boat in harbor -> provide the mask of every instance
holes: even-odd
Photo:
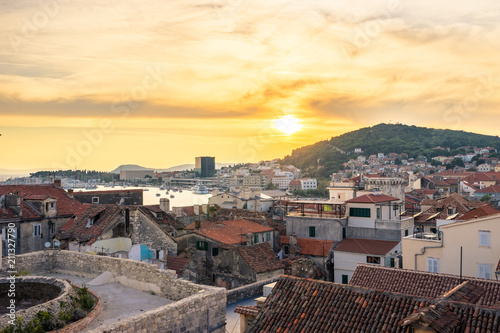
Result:
[[[194,194],[208,194],[209,192],[207,187],[203,185],[202,186],[200,182],[197,182],[199,183],[191,188],[191,189]]]

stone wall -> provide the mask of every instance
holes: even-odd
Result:
[[[132,240],[133,244],[146,244],[152,249],[166,251],[165,255],[170,255],[177,256],[177,245],[176,241],[164,232],[156,223],[152,221],[139,210],[134,211],[136,212],[130,212],[131,222],[132,223],[134,232],[132,236]]]
[[[225,329],[226,297],[224,289],[199,285],[177,278],[174,271],[163,270],[159,269],[154,265],[131,260],[91,255],[68,251],[46,251],[16,256],[16,269],[27,269],[31,274],[47,272],[54,272],[89,277],[96,277],[106,271],[111,272],[117,281],[130,287],[149,292],[153,292],[166,298],[176,301],[170,304],[106,327],[91,331],[92,333],[103,332],[107,333],[144,332],[210,332],[223,333]]]
[[[25,292],[29,292],[33,295],[28,296],[33,298],[42,297],[46,297],[53,298],[46,302],[21,310],[16,307],[15,316],[23,317],[23,322],[26,323],[30,322],[38,312],[42,310],[50,312],[57,316],[62,309],[61,306],[61,302],[68,304],[72,304],[71,296],[76,296],[76,293],[71,285],[65,281],[53,278],[41,277],[31,277],[15,277],[15,284],[16,301],[15,305],[19,308],[20,302],[19,296]],[[39,290],[39,292],[33,292],[33,290],[26,290],[22,292],[23,287],[24,289],[23,283],[26,283],[26,289],[40,284],[52,286],[60,291],[58,292],[49,287],[50,291],[46,295],[42,295],[45,290]],[[9,325],[9,321],[16,318],[11,318],[10,314],[6,314],[0,317],[0,330]],[[8,278],[0,278],[0,283],[10,283]]]
[[[262,294],[264,285],[272,283],[278,280],[279,276],[270,279],[257,282],[244,286],[227,291],[226,295],[227,299],[227,305],[249,297]]]

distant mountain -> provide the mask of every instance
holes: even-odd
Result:
[[[132,164],[128,164],[126,165],[122,165],[118,167],[109,173],[114,173],[119,174],[121,169],[122,170],[128,171],[145,170],[154,170],[157,172],[165,172],[178,171],[191,170],[195,168],[195,164],[185,164],[174,166],[167,168],[163,169],[153,168],[148,168],[137,165]],[[230,163],[216,163],[215,167],[218,169],[231,165]]]
[[[133,164],[128,164],[124,165],[121,165],[109,173],[119,174],[121,170],[126,171],[132,171],[147,170],[151,170],[151,168],[148,168]]]
[[[291,154],[283,158],[282,163],[291,164],[304,170],[308,168],[317,169],[322,169],[319,176],[327,176],[333,172],[338,171],[347,160],[353,156],[355,148],[361,148],[365,156],[379,153],[405,153],[414,158],[421,156],[431,157],[439,155],[449,156],[462,152],[455,149],[466,146],[479,147],[492,147],[500,150],[500,138],[496,136],[490,136],[461,131],[436,129],[398,124],[379,124],[374,126],[364,128],[343,134],[335,137],[293,150]],[[432,149],[439,146],[445,148],[449,147],[450,151]]]

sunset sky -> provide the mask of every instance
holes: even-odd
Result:
[[[121,164],[131,163],[156,168],[194,162],[194,156],[206,155],[215,156],[217,162],[249,162],[282,157],[296,148],[363,127],[388,122],[439,128],[457,129],[498,136],[500,120],[500,1],[442,1],[262,0],[130,0],[120,1],[98,0],[2,0],[0,4],[0,127],[1,169],[64,168],[111,170]]]

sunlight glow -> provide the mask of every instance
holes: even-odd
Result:
[[[300,122],[300,120],[294,117],[288,115],[276,120],[274,124],[274,127],[284,133],[289,135],[294,133],[300,130],[303,126]]]

